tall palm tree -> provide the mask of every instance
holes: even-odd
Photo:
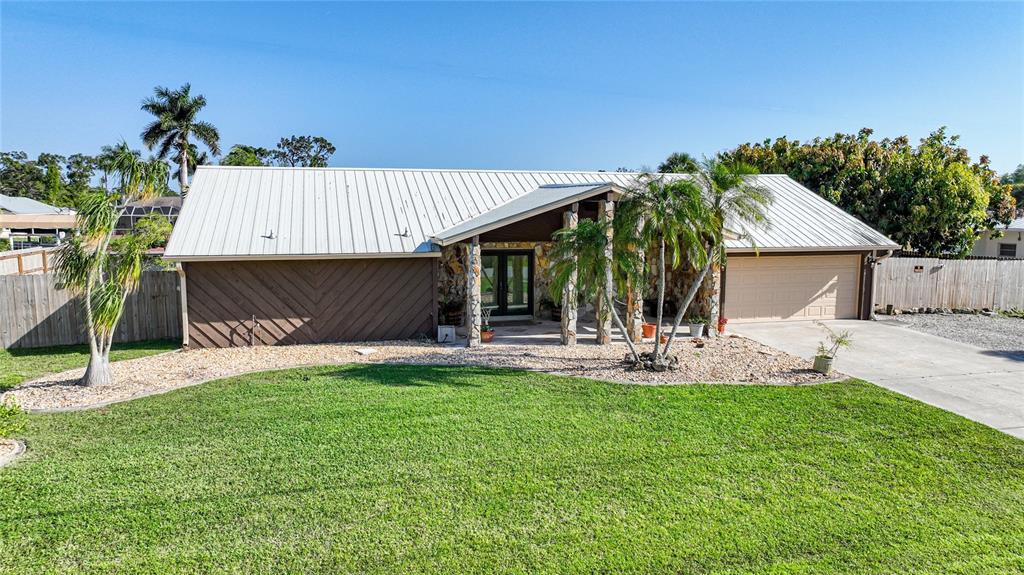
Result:
[[[771,191],[757,184],[752,177],[759,172],[753,167],[745,163],[726,161],[721,156],[704,160],[693,175],[696,184],[699,188],[707,211],[702,240],[707,257],[698,276],[690,287],[682,305],[678,309],[671,333],[661,355],[667,358],[679,326],[699,287],[715,264],[724,266],[726,262],[725,235],[726,224],[735,232],[742,232],[751,227],[766,227],[770,224],[766,210],[774,200]],[[748,233],[744,236],[756,250],[753,239]]]
[[[666,273],[668,264],[677,269],[684,261],[704,263],[708,256],[703,237],[710,215],[699,187],[690,179],[669,179],[662,175],[641,174],[633,187],[617,207],[615,237],[626,244],[636,246],[640,252],[657,249],[658,299],[654,350],[648,359],[654,367],[661,367],[663,357],[659,353],[665,294]],[[637,280],[645,282],[646,274],[640,273]]]
[[[90,361],[83,378],[84,385],[104,385],[112,382],[109,364],[109,353],[115,329],[123,312],[126,298],[136,288],[141,274],[143,253],[155,239],[146,230],[113,239],[115,226],[127,203],[160,195],[167,186],[169,167],[162,159],[144,160],[124,142],[109,151],[110,173],[115,179],[114,189],[89,193],[82,200],[77,215],[78,234],[62,245],[55,258],[55,277],[59,284],[82,296],[90,345]]]
[[[142,140],[150,150],[158,146],[158,158],[165,159],[174,154],[179,167],[178,174],[181,197],[187,195],[189,167],[189,151],[190,139],[194,137],[207,146],[215,157],[220,155],[218,130],[210,123],[196,119],[197,113],[206,106],[206,98],[201,95],[193,97],[190,93],[190,84],[185,83],[179,90],[173,90],[163,87],[155,87],[153,96],[143,101],[141,109],[155,115],[156,119],[146,126],[141,135]]]

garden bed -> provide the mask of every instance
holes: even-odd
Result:
[[[704,348],[691,341],[681,342],[674,348],[680,359],[680,369],[667,372],[628,371],[622,361],[628,351],[624,344],[601,346],[583,344],[572,347],[555,346],[497,345],[471,349],[413,342],[377,342],[369,344],[335,344],[193,350],[118,362],[111,365],[115,383],[109,386],[89,388],[76,384],[85,369],[65,371],[22,384],[0,396],[30,410],[59,410],[87,408],[167,391],[237,374],[299,366],[374,362],[443,365],[472,365],[528,369],[626,383],[646,384],[711,383],[803,384],[827,381],[826,377],[811,370],[810,362],[741,337],[702,340]],[[362,355],[356,350],[372,347],[373,353]]]

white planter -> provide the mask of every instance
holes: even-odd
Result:
[[[704,327],[705,329],[705,324],[701,323],[696,323],[692,324],[688,324],[689,331],[691,336],[696,338],[703,337]]]
[[[819,356],[814,357],[813,369],[818,372],[827,375],[832,371],[833,358],[826,356]]]

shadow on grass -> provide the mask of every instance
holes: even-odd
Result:
[[[522,374],[521,370],[515,370],[477,366],[450,366],[383,364],[354,364],[325,373],[328,377],[363,380],[374,384],[392,387],[431,387],[440,386],[463,387],[481,387],[481,384],[475,381],[478,377],[485,376],[489,377]]]

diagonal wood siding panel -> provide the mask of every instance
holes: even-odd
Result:
[[[431,334],[435,327],[435,260],[420,258],[223,262],[185,264],[190,345],[201,348],[255,345],[279,345],[329,342],[404,339]]]

